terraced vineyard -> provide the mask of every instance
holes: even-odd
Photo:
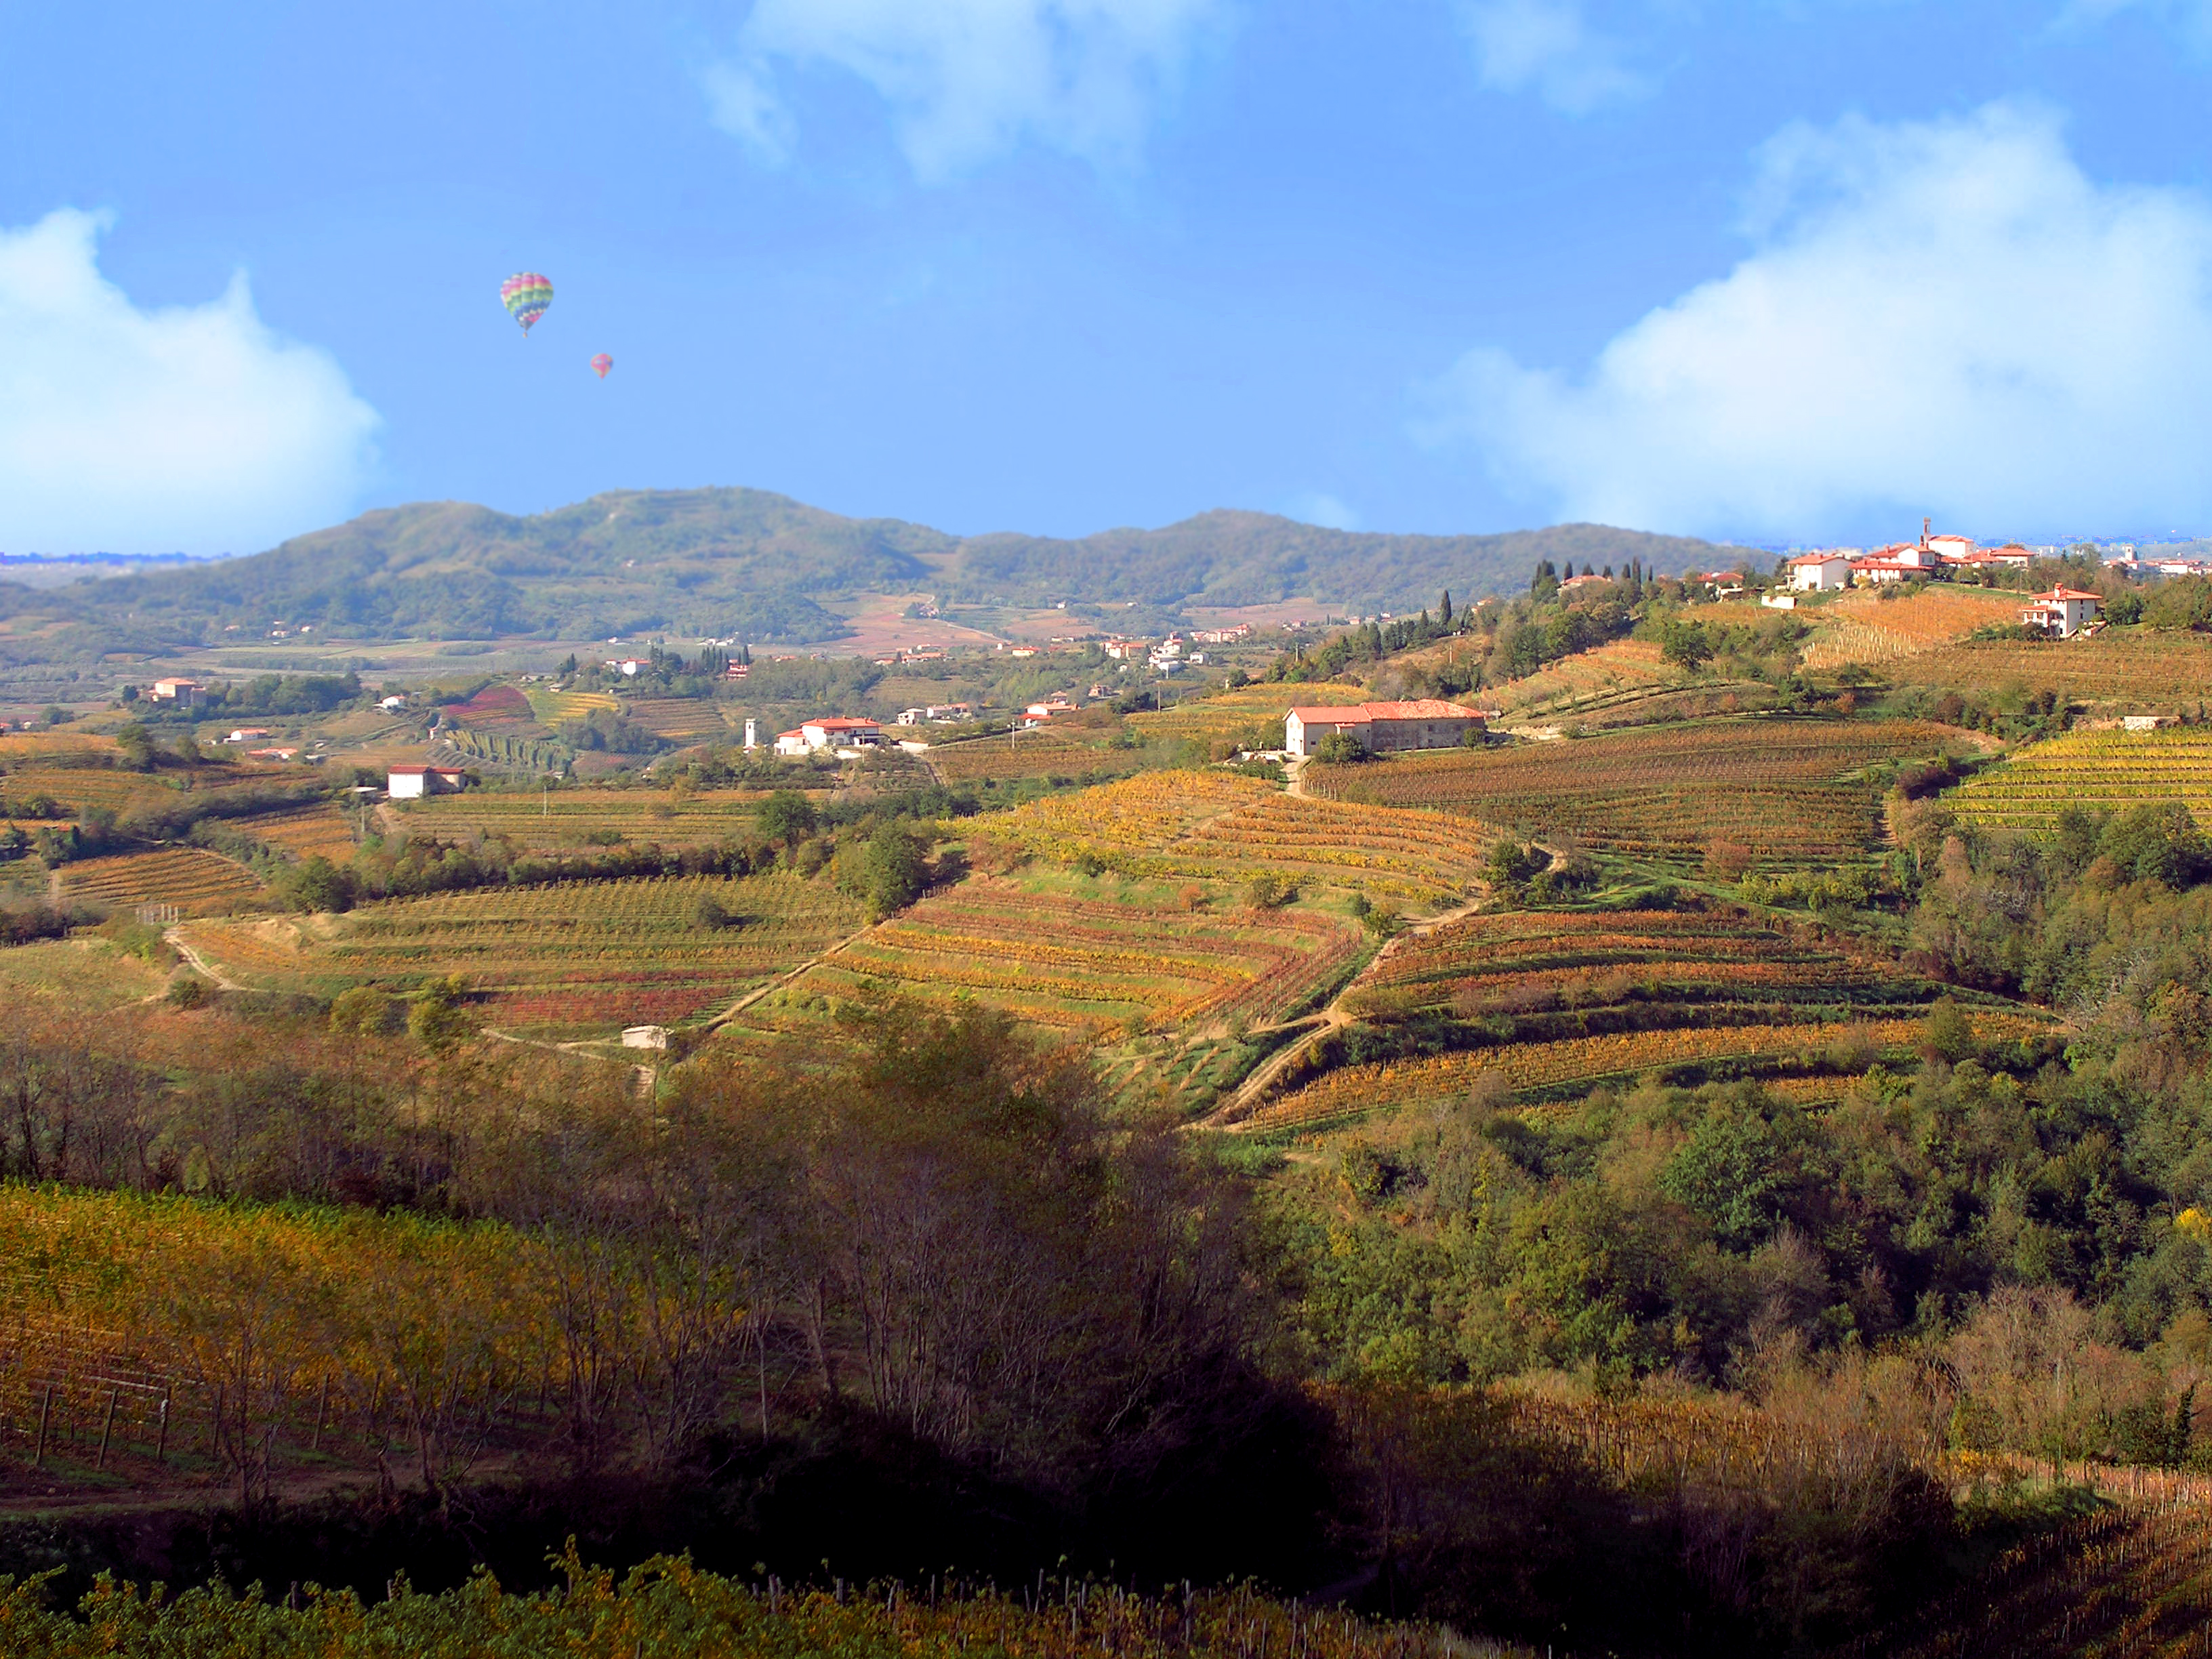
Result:
[[[480,791],[427,798],[394,810],[389,815],[410,833],[453,840],[471,834],[505,836],[530,848],[575,848],[595,837],[672,846],[709,843],[750,833],[756,805],[767,795],[765,791],[731,790],[703,792],[679,799],[664,790],[562,788],[532,793]]]
[[[969,739],[947,745],[932,746],[926,757],[930,767],[946,785],[1024,778],[1064,776],[1073,780],[1134,771],[1144,763],[1133,751],[1110,748],[1048,726],[1012,735]]]
[[[21,765],[9,772],[0,784],[0,797],[10,801],[27,801],[43,795],[77,812],[90,807],[119,812],[145,802],[172,803],[181,798],[150,775],[95,766]]]
[[[1865,853],[1879,842],[1882,785],[1865,771],[1880,762],[1938,752],[1961,739],[1952,729],[1924,723],[1752,719],[1638,729],[1565,743],[1412,754],[1358,766],[1307,768],[1308,789],[1335,799],[1395,806],[1441,808],[1540,833],[1571,835],[1587,847],[1663,866],[1686,866],[1717,840],[1740,844],[1760,860],[1781,864],[1825,864]]]
[[[188,776],[194,793],[187,797],[181,787],[187,775],[179,772],[142,773],[106,767],[19,763],[0,779],[0,800],[24,801],[43,795],[77,812],[92,807],[121,813],[137,808],[173,806],[280,785],[298,785],[312,775],[246,766],[219,765],[194,768]]]
[[[1686,1067],[1698,1074],[1724,1061],[1732,1072],[1825,1063],[1824,1049],[1838,1041],[1902,1059],[1920,1042],[1924,1024],[1920,1018],[1893,1018],[1841,1025],[1815,1023],[1681,1028],[1504,1045],[1397,1062],[1340,1068],[1261,1107],[1232,1127],[1240,1133],[1308,1132],[1364,1116],[1371,1111],[1462,1097],[1480,1076],[1496,1075],[1524,1101],[1577,1097],[1605,1082],[1627,1083],[1652,1072],[1663,1074]],[[2037,1035],[2045,1026],[2021,1014],[1975,1012],[1969,1016],[1977,1038],[1987,1042]]]
[[[76,861],[61,866],[62,890],[70,897],[117,906],[151,902],[175,903],[189,913],[204,914],[255,901],[263,892],[260,884],[246,867],[216,854],[195,848],[169,847],[143,852]]]
[[[238,821],[235,828],[297,860],[319,855],[340,863],[352,856],[356,844],[353,815],[329,804],[317,804],[287,811]]]
[[[1954,645],[1901,659],[1884,669],[1892,681],[1942,689],[1984,689],[2026,693],[2046,691],[2124,712],[2197,713],[2205,702],[2207,686],[2212,684],[2212,635],[2127,629],[2062,641],[1979,642]]]
[[[1802,661],[1809,670],[1833,670],[1849,663],[1887,663],[1938,648],[1987,625],[2017,623],[2024,595],[1978,588],[1941,585],[1907,597],[1886,599],[1873,592],[1842,596],[1819,610],[1815,633],[1804,649]]]
[[[1738,1006],[1747,1011],[1804,1006],[1838,1007],[1918,1002],[1935,994],[1932,986],[1903,975],[1898,965],[1870,951],[1824,940],[1809,929],[1796,932],[1750,915],[1649,910],[1590,913],[1519,912],[1465,917],[1395,945],[1345,1000],[1347,1010],[1363,1018],[1393,1018],[1429,1009],[1449,1009],[1468,1018],[1563,1008],[1585,1011],[1629,1003]]]
[[[1566,657],[1532,674],[1478,694],[1474,700],[1501,711],[1503,726],[1562,722],[1602,725],[1612,720],[1640,720],[1653,714],[1653,707],[1686,695],[1717,699],[1734,694],[1741,702],[1748,688],[1713,684],[1688,691],[1686,672],[1666,660],[1658,646],[1644,641],[1620,640]]]
[[[1319,1000],[1352,969],[1364,946],[1348,915],[1297,908],[1260,912],[1228,906],[1190,911],[1161,889],[1115,881],[1112,896],[1094,896],[1075,880],[1029,876],[1019,881],[973,879],[872,929],[732,1018],[716,1039],[726,1052],[801,1065],[831,1050],[839,1039],[831,1018],[843,1005],[885,991],[940,1008],[969,998],[1042,1032],[1096,1045],[1108,1087],[1133,1097],[1167,1097],[1188,1105],[1205,1105],[1252,1063],[1244,1035]]]
[[[1157,772],[1030,805],[979,822],[979,831],[1062,863],[1088,857],[1133,876],[1239,883],[1264,870],[1297,881],[1346,888],[1431,909],[1450,908],[1476,892],[1487,838],[1464,818],[1445,813],[1293,797],[1259,780],[1212,769]]]
[[[451,894],[376,904],[316,926],[287,921],[197,924],[187,936],[212,962],[243,984],[330,994],[361,983],[401,990],[458,971],[494,1027],[548,1036],[600,1036],[627,1024],[687,1022],[717,1010],[746,989],[805,960],[861,926],[860,908],[825,883],[781,873],[738,880],[698,878],[650,878]],[[698,919],[702,899],[712,899],[738,921],[728,927],[703,926]]]
[[[621,712],[620,701],[611,693],[562,690],[543,686],[527,688],[525,695],[533,713],[543,724],[551,727],[564,721],[583,720],[594,709],[613,714]]]
[[[635,698],[629,701],[623,712],[633,723],[662,738],[681,743],[726,738],[732,729],[715,702],[704,698]]]
[[[2118,731],[2076,732],[2021,750],[1947,793],[1946,803],[1967,822],[2034,831],[2052,828],[2061,811],[2069,806],[2119,811],[2152,802],[2181,801],[2202,825],[2212,826],[2212,734],[2202,727],[2141,732]]]
[[[118,743],[112,737],[73,733],[0,733],[0,764],[12,765],[45,762],[61,764],[99,763],[119,751]]]
[[[869,932],[795,981],[791,996],[851,996],[864,981],[884,981],[932,1002],[969,994],[1036,1025],[1093,1036],[1132,1024],[1155,1027],[1210,1021],[1267,1024],[1341,973],[1359,951],[1359,935],[1345,917],[1300,910],[1191,912],[1162,904],[1106,902],[981,879],[930,898]]]

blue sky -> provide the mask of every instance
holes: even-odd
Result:
[[[1902,534],[1922,514],[1984,536],[2212,531],[2211,0],[732,0],[726,4],[499,3],[43,5],[0,0],[12,77],[0,134],[0,550],[248,551],[369,506],[447,496],[532,512],[613,487],[740,483],[954,530],[1076,533],[1237,505],[1382,530],[1485,531],[1581,516],[1659,530],[1808,542]],[[499,280],[523,268],[550,274],[558,297],[526,342],[498,307]]]

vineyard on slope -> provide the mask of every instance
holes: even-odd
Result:
[[[949,785],[1036,777],[1065,777],[1072,780],[1117,775],[1139,769],[1144,763],[1139,753],[1093,742],[1070,731],[1048,726],[1012,734],[972,738],[931,747],[925,758],[939,780]]]
[[[1453,814],[1291,796],[1264,781],[1217,769],[1151,772],[1127,781],[1036,802],[977,822],[977,832],[1061,863],[1088,858],[1134,877],[1242,882],[1263,871],[1291,880],[1358,889],[1370,896],[1432,909],[1449,908],[1477,892],[1486,839],[1480,830]]]
[[[542,723],[551,727],[566,721],[584,720],[595,709],[611,714],[620,713],[621,705],[617,698],[610,693],[558,690],[542,685],[531,687],[526,694],[532,710]]]
[[[1345,1000],[1348,1011],[1364,1018],[1392,1018],[1426,1009],[1450,1009],[1468,1018],[1562,1008],[1583,1012],[1628,1004],[1847,1006],[1917,1002],[1935,995],[1934,987],[1905,975],[1897,964],[1847,944],[1799,935],[1758,917],[1723,913],[1634,911],[1585,913],[1522,912],[1465,917],[1395,947]]]
[[[1922,722],[1751,719],[1638,729],[1562,743],[1411,754],[1358,766],[1311,766],[1305,775],[1309,790],[1336,799],[1403,807],[1441,808],[1540,833],[1571,835],[1589,848],[1680,866],[1699,859],[1715,840],[1739,844],[1757,859],[1792,865],[1824,865],[1864,854],[1879,844],[1883,781],[1867,771],[1881,763],[1939,752],[1960,739],[1949,728]]]
[[[720,1040],[738,1053],[789,1052],[793,1037],[817,1042],[831,1035],[830,1018],[841,1006],[884,990],[939,1006],[969,998],[1044,1031],[1107,1046],[1151,1036],[1166,1052],[1111,1055],[1104,1066],[1111,1085],[1126,1091],[1159,1085],[1194,1100],[1233,1079],[1249,1061],[1243,1035],[1317,1000],[1353,967],[1363,947],[1359,930],[1345,916],[1300,909],[1195,908],[1139,890],[1103,898],[1032,878],[1021,882],[972,879],[876,927],[737,1015],[721,1029]]]
[[[755,790],[716,790],[678,796],[663,790],[562,787],[533,793],[472,790],[463,793],[426,798],[394,810],[392,815],[408,833],[453,841],[472,834],[505,836],[532,850],[570,848],[598,840],[681,846],[716,842],[749,833],[757,804],[768,792]]]
[[[1278,749],[1284,745],[1284,717],[1291,706],[1357,704],[1375,695],[1354,683],[1254,684],[1181,700],[1163,709],[1137,712],[1127,717],[1128,726],[1146,740],[1193,741],[1210,745],[1217,742],[1242,742],[1243,747]]]
[[[191,847],[167,847],[148,851],[75,861],[61,866],[62,890],[71,898],[117,906],[153,902],[174,903],[193,915],[218,912],[255,901],[262,893],[261,883],[243,866],[214,853]]]
[[[1771,708],[1778,699],[1772,685],[1756,679],[1719,678],[1709,672],[1694,673],[1667,660],[1660,646],[1646,640],[1620,639],[1573,653],[1518,678],[1464,695],[1459,699],[1497,712],[1499,730],[1560,727],[1583,732],[1737,714]],[[1395,658],[1393,666],[1430,673],[1469,672],[1480,666],[1484,649],[1479,639],[1449,640]]]
[[[1828,672],[1849,663],[1890,662],[1945,646],[1986,625],[2017,623],[2023,595],[1948,586],[1931,586],[1920,593],[1887,599],[1874,592],[1842,596],[1819,610],[1814,635],[1805,646],[1802,659],[1806,668]]]
[[[2076,732],[2025,748],[1948,793],[1944,803],[1967,822],[2029,830],[2049,830],[2067,806],[2119,811],[2148,803],[2176,800],[2186,805],[2201,825],[2212,825],[2212,736],[2201,727],[2138,732],[2112,731]]]
[[[1717,1063],[1729,1062],[1729,1070],[1826,1066],[1825,1048],[1840,1039],[1852,1047],[1893,1054],[1910,1051],[1923,1037],[1923,1019],[1874,1020],[1843,1026],[1830,1024],[1765,1024],[1633,1031],[1546,1042],[1510,1044],[1419,1059],[1340,1068],[1268,1103],[1232,1127],[1243,1132],[1308,1131],[1360,1117],[1370,1111],[1462,1097],[1479,1077],[1496,1076],[1516,1095],[1532,1102],[1577,1096],[1604,1082],[1630,1082],[1647,1073],[1705,1073]],[[1983,1042],[2021,1040],[2047,1029],[2021,1014],[1977,1012],[1969,1016],[1976,1038]]]
[[[2026,694],[2045,692],[2126,711],[2198,712],[2212,679],[2212,636],[2131,629],[2065,641],[1960,643],[1904,658],[1885,666],[1885,676],[1896,683],[1925,685],[1936,690],[1984,689]]]
[[[657,736],[683,744],[728,737],[732,727],[714,702],[706,698],[631,698],[623,711],[629,720]]]
[[[423,1475],[450,1480],[489,1446],[545,1440],[562,1415],[554,1245],[493,1224],[451,1222],[409,1214],[217,1204],[185,1198],[0,1185],[0,1455],[8,1465],[158,1478],[163,1466],[231,1479],[243,1494],[264,1489],[276,1464],[310,1454],[363,1467],[386,1455],[419,1460]]]
[[[690,1021],[812,956],[861,926],[860,907],[825,883],[781,873],[743,878],[653,878],[447,894],[374,904],[329,922],[327,938],[295,924],[279,938],[265,925],[202,922],[187,937],[213,963],[246,984],[329,994],[361,983],[403,991],[443,975],[461,974],[478,1009],[495,1027],[545,1035],[600,1036],[625,1024]],[[727,921],[702,921],[703,900],[719,907]]]
[[[242,832],[295,859],[319,855],[340,863],[352,856],[356,845],[356,826],[353,816],[331,805],[318,805],[237,821],[236,827]]]

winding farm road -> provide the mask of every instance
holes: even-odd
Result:
[[[222,991],[236,992],[245,988],[229,978],[215,967],[184,938],[179,928],[172,927],[164,931],[163,939],[189,966]]]
[[[1315,1028],[1269,1058],[1251,1073],[1228,1100],[1188,1127],[1230,1130],[1259,1110],[1273,1087],[1291,1065],[1334,1031],[1351,1024],[1356,1017],[1344,1006],[1344,999],[1364,984],[1381,963],[1409,940],[1419,939],[1477,910],[1485,900],[1479,898],[1411,925],[1383,944],[1364,969],[1343,988],[1322,1012],[1273,1029],[1286,1029],[1311,1022]]]

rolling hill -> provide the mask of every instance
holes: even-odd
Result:
[[[1239,606],[1306,597],[1341,610],[1413,609],[1448,586],[1464,599],[1518,586],[1539,559],[1621,563],[1632,557],[1668,570],[1723,559],[1712,544],[1584,525],[1486,536],[1441,537],[1345,532],[1251,512],[1213,511],[1159,530],[1117,529],[1073,540],[1002,533],[965,538],[901,520],[849,519],[762,490],[612,491],[548,514],[518,518],[463,502],[419,503],[374,511],[257,555],[183,569],[149,569],[40,592],[0,579],[0,608],[13,655],[216,642],[227,629],[312,623],[322,633],[362,638],[596,637],[655,632],[808,642],[839,638],[845,626],[830,604],[857,595],[929,592],[945,603],[1010,606],[1115,605],[1171,615],[1187,605]]]

